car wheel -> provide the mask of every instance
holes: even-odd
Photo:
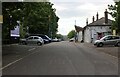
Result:
[[[119,43],[118,41],[117,46],[120,47],[120,42]]]
[[[103,47],[103,43],[100,43],[96,46],[99,47]]]
[[[41,46],[43,44],[40,42],[38,42],[37,45]]]

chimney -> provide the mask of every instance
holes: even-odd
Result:
[[[97,11],[96,18],[96,22],[99,18],[98,19],[99,15]]]
[[[104,13],[105,15],[105,23],[108,23],[108,13],[107,8]]]
[[[88,17],[86,20],[86,25],[88,25]]]
[[[93,19],[92,17],[93,21],[93,23],[95,19],[93,15]]]

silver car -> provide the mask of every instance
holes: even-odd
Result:
[[[25,39],[21,39],[20,42],[21,43],[26,45],[27,44],[35,44],[40,45],[44,44],[44,41],[41,37],[37,36],[29,36],[29,37]]]
[[[97,40],[94,42],[94,46],[95,45],[98,47],[102,47],[104,45],[109,45],[120,46],[120,36],[108,35],[103,37],[99,40]]]

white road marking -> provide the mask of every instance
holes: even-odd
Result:
[[[4,69],[17,62],[28,56],[29,56],[35,53],[34,51],[33,53],[31,53],[19,59],[12,62],[1,68],[0,69],[1,70],[3,70]],[[30,51],[37,49],[35,48],[33,48],[31,49],[27,50]]]
[[[4,69],[9,66],[23,59],[24,58],[20,58],[20,59],[14,61],[1,68],[0,69],[0,70]]]
[[[27,51],[31,51],[36,49],[34,48],[30,49]]]

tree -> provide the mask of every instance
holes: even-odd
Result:
[[[17,24],[17,20],[21,19],[20,18],[19,16],[20,12],[18,12],[21,8],[22,10],[23,5],[22,7],[22,3],[18,3],[14,2],[15,3],[10,2],[12,3],[7,2],[3,2],[2,5],[2,12],[3,18],[2,31],[2,37],[3,41],[5,39],[10,39],[10,31],[13,30],[18,23]],[[7,5],[6,6],[6,4],[7,4]],[[9,42],[9,41],[8,40],[8,42]]]
[[[25,37],[25,35],[28,31],[31,34],[45,34],[50,36],[51,35],[55,35],[57,31],[58,26],[57,21],[58,23],[59,17],[55,15],[55,10],[56,9],[52,8],[53,4],[49,2],[3,2],[2,4],[3,8],[2,6],[3,13],[2,11],[3,15],[3,29],[2,27],[3,31],[3,39],[10,39],[10,30],[14,29],[17,24],[18,24],[17,21],[20,21],[20,33],[22,37]]]
[[[108,9],[110,10],[110,14],[114,19],[112,26],[112,30],[116,30],[119,35],[120,35],[120,0],[119,2],[115,2],[115,5],[108,5]]]
[[[45,34],[51,37],[51,36],[55,35],[57,31],[58,25],[57,23],[59,19],[56,15],[55,13],[55,9],[52,8],[53,4],[49,2],[44,2],[36,3],[38,2],[34,2],[30,3],[24,3],[24,8],[23,13],[24,11],[24,16],[27,16],[25,17],[24,18],[24,24],[25,28],[27,25],[29,28],[29,33],[32,34]]]
[[[72,38],[75,37],[76,32],[75,31],[75,30],[73,30],[69,32],[67,36],[70,40]]]
[[[57,35],[55,37],[59,39],[63,39],[63,35],[59,34],[55,34]]]

